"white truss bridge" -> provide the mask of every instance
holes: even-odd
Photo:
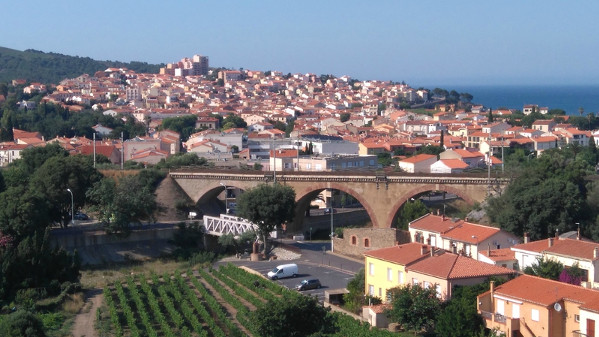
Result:
[[[203,223],[207,234],[218,236],[221,236],[225,234],[230,234],[237,236],[247,231],[258,231],[258,226],[252,223],[245,219],[239,217],[223,214],[218,217],[209,216],[203,215]]]

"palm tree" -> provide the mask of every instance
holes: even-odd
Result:
[[[579,107],[578,110],[578,111],[580,115],[581,116],[582,116],[584,112],[584,108],[583,107]]]

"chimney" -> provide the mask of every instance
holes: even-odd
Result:
[[[593,258],[595,259],[599,258],[599,247],[595,247],[593,253]]]
[[[494,295],[495,281],[491,280],[490,283],[490,291],[491,297],[492,299]]]
[[[441,215],[440,214],[440,209],[437,209],[437,216]]]
[[[465,217],[464,221],[467,222],[468,222],[469,218],[468,220],[468,217]]]
[[[580,232],[580,227],[578,227],[577,232],[577,240],[580,240],[581,239]]]
[[[524,243],[529,243],[530,241],[529,235],[526,231],[524,234]]]
[[[425,255],[427,251],[427,249],[426,245],[422,245],[421,248],[421,255]]]
[[[492,256],[491,255],[491,252],[490,243],[488,243],[488,250],[487,248],[488,257]]]
[[[398,246],[399,244],[399,242],[397,241],[395,241],[395,246]]]
[[[559,229],[556,229],[555,236],[556,240],[559,240]]]
[[[430,252],[430,256],[433,257],[434,255],[434,247],[431,246]]]
[[[548,247],[552,247],[553,246],[554,238],[550,238],[552,237],[548,238]]]

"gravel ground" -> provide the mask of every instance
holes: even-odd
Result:
[[[276,247],[276,248],[273,249],[272,254],[277,256],[277,260],[293,260],[298,259],[302,256],[299,254],[292,252],[291,251]]]

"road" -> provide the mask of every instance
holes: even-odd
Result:
[[[323,288],[305,291],[305,294],[317,297],[320,302],[324,302],[324,291],[328,289],[334,289],[345,288],[347,284],[362,267],[363,269],[363,263],[358,261],[330,253],[330,242],[298,242],[288,241],[287,243],[295,246],[301,249],[301,258],[293,260],[257,261],[249,261],[249,259],[233,260],[226,261],[239,266],[245,266],[265,275],[271,270],[278,265],[288,263],[297,263],[299,275],[295,278],[280,279],[272,282],[276,282],[285,287],[292,289],[305,278],[318,278],[321,282]],[[323,253],[323,246],[325,250]]]

